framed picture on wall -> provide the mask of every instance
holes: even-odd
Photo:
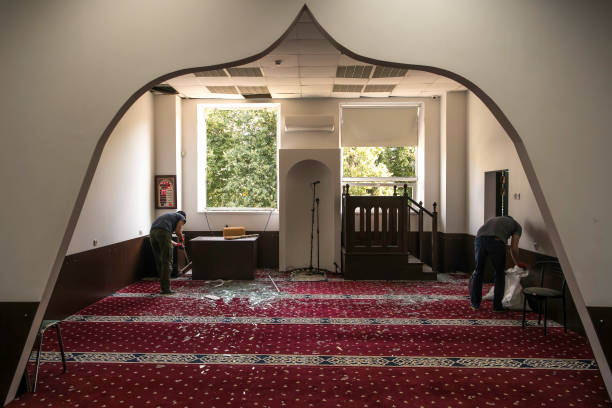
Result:
[[[177,209],[177,202],[176,179],[176,175],[155,175],[155,209]]]

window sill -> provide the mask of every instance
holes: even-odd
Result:
[[[248,215],[258,214],[267,215],[271,213],[274,214],[278,214],[278,209],[241,209],[223,208],[221,209],[207,209],[203,211],[197,211],[197,213],[204,214],[204,213],[209,214],[237,215],[240,214],[250,214]]]

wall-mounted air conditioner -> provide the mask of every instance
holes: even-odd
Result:
[[[294,116],[285,116],[285,132],[319,132],[332,133],[335,128],[333,116],[311,115],[294,115]]]

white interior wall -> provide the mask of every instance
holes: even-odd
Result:
[[[466,113],[467,91],[462,91],[445,93],[442,97],[441,103],[440,182],[440,211],[441,231],[449,233],[466,233],[466,227],[466,152]]]
[[[291,268],[304,266],[304,249],[310,247],[310,224],[307,216],[300,215],[289,208],[294,207],[298,209],[311,208],[312,204],[311,190],[308,184],[317,180],[321,181],[318,191],[321,201],[321,205],[327,210],[331,209],[333,216],[331,221],[332,229],[327,225],[324,229],[333,231],[331,236],[326,234],[321,236],[321,253],[326,255],[321,259],[323,268],[334,270],[333,262],[340,264],[340,242],[339,238],[341,229],[340,204],[340,170],[341,152],[339,148],[334,149],[281,149],[279,153],[279,162],[281,169],[287,169],[279,174],[280,196],[284,198],[279,204],[280,219],[279,232],[279,270],[286,270]],[[316,170],[317,174],[307,174],[308,168]],[[300,165],[290,178],[290,174],[295,165]],[[330,223],[329,219],[325,218],[320,221]],[[330,171],[322,171],[323,167]],[[305,204],[303,198],[308,197]],[[328,258],[330,251],[332,256]]]
[[[97,247],[116,243],[148,234],[153,215],[154,201],[152,184],[154,144],[153,96],[147,92],[128,110],[111,135],[104,149],[89,190],[68,250],[68,254],[84,251],[94,248],[93,241],[97,240]]]
[[[182,159],[181,155],[182,149],[181,98],[175,95],[154,95],[154,109],[155,115],[154,119],[155,149],[155,175],[176,175],[177,204],[177,210],[182,208]],[[155,212],[156,216],[174,210],[162,209],[157,209]]]
[[[183,155],[182,136],[182,102],[181,97],[175,96],[174,101],[174,113],[175,133],[174,131],[175,138],[175,153],[177,193],[177,209],[182,209],[183,183],[183,163],[182,159]]]
[[[441,232],[446,232],[447,193],[446,189],[447,181],[447,107],[447,98],[446,93],[441,94],[440,111],[440,202],[438,227]]]
[[[337,208],[336,185],[337,177],[333,177],[331,169],[319,160],[304,160],[295,164],[288,170],[283,188],[283,194],[281,198],[284,202],[279,240],[283,242],[282,263],[280,270],[288,270],[310,266],[310,242],[312,233],[312,265],[334,271],[334,264],[338,259],[335,250],[337,228],[335,224],[335,212]],[[314,220],[313,224],[313,181],[321,181],[316,186],[316,195],[319,199],[318,211],[315,203]],[[282,152],[290,152],[289,149]]]
[[[467,97],[467,163],[468,175],[466,191],[468,195],[467,206],[467,221],[468,233],[474,235],[485,220],[485,172],[505,169],[509,169],[509,198],[508,203],[509,215],[513,216],[523,227],[523,234],[519,243],[521,248],[554,256],[555,252],[539,208],[520,161],[511,141],[504,130],[486,107],[471,91]],[[520,200],[516,195],[520,193]]]

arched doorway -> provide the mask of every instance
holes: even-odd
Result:
[[[518,152],[528,173],[531,175],[530,181],[538,199],[540,206],[544,208],[546,207],[541,190],[538,186],[534,171],[529,161],[524,147],[518,138],[514,141]],[[492,111],[511,137],[517,134],[501,111],[496,112],[496,107],[494,103],[488,99],[484,93],[478,93],[478,88],[472,85],[468,86],[468,81],[462,78],[457,78],[460,82],[465,84],[481,97]],[[110,132],[121,116],[134,100],[149,88],[143,88],[124,105],[125,109],[119,112],[107,129],[108,133],[105,132],[107,138]],[[96,166],[97,161],[99,157],[99,151],[97,157],[95,153],[90,165],[89,178],[83,183],[82,196],[86,191]],[[554,229],[554,224],[546,209],[545,214],[549,225]],[[77,215],[84,200],[80,199],[75,207]],[[570,287],[573,282],[575,293],[579,293],[576,282],[570,279]],[[595,344],[598,344],[594,337],[594,333],[591,328],[590,335]],[[105,142],[104,136],[100,141],[99,145],[103,146]],[[582,313],[586,317],[586,309],[582,306]],[[557,246],[562,248],[559,240],[557,238]],[[67,236],[71,235],[69,226]],[[428,67],[420,67],[424,70],[428,70]],[[569,264],[565,258],[565,262],[569,267]],[[175,74],[170,74],[164,77],[168,77]],[[158,83],[159,79],[153,82]],[[74,227],[74,223],[72,223],[72,228]],[[44,298],[42,304],[44,307]],[[448,75],[453,75],[449,72]],[[569,271],[570,275],[571,278],[571,271]],[[51,281],[55,280],[52,277]]]

